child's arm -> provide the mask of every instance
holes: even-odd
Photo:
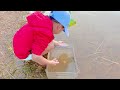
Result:
[[[32,54],[32,60],[36,62],[41,65],[57,65],[59,63],[57,59],[49,60],[48,60],[42,56],[37,56],[39,55]]]
[[[58,46],[63,43],[63,41],[59,41],[53,40],[55,46]]]

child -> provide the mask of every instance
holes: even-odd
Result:
[[[69,27],[70,19],[70,13],[67,11],[52,11],[50,14],[50,16],[44,15],[39,11],[37,11],[27,16],[27,23],[18,30],[15,34],[13,38],[13,49],[15,54],[19,59],[24,60],[31,60],[31,59],[41,65],[57,65],[59,63],[57,59],[56,58],[52,60],[48,60],[42,56],[47,53],[51,50],[56,46],[58,45],[62,45],[63,42],[59,41],[59,42],[54,40],[54,34],[58,34],[62,31],[64,31],[67,36],[69,36],[69,33],[67,29]]]

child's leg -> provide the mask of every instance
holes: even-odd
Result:
[[[32,54],[28,54],[30,55],[25,59],[22,60],[28,61],[32,60]]]
[[[54,44],[52,40],[51,44],[50,42],[48,46],[42,54],[43,55],[47,54],[47,53],[53,49],[54,49]],[[22,60],[28,61],[32,60],[32,54],[31,54],[25,59]]]

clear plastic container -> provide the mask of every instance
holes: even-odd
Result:
[[[73,47],[71,46],[68,46],[64,47],[57,47],[50,52],[48,54],[48,59],[51,60],[55,58],[57,58],[59,62],[59,64],[55,66],[47,66],[46,71],[46,72],[48,79],[75,79],[77,76],[77,72],[78,72],[76,60]]]

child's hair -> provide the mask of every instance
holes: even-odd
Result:
[[[60,23],[52,17],[50,15],[50,19],[57,23]]]

